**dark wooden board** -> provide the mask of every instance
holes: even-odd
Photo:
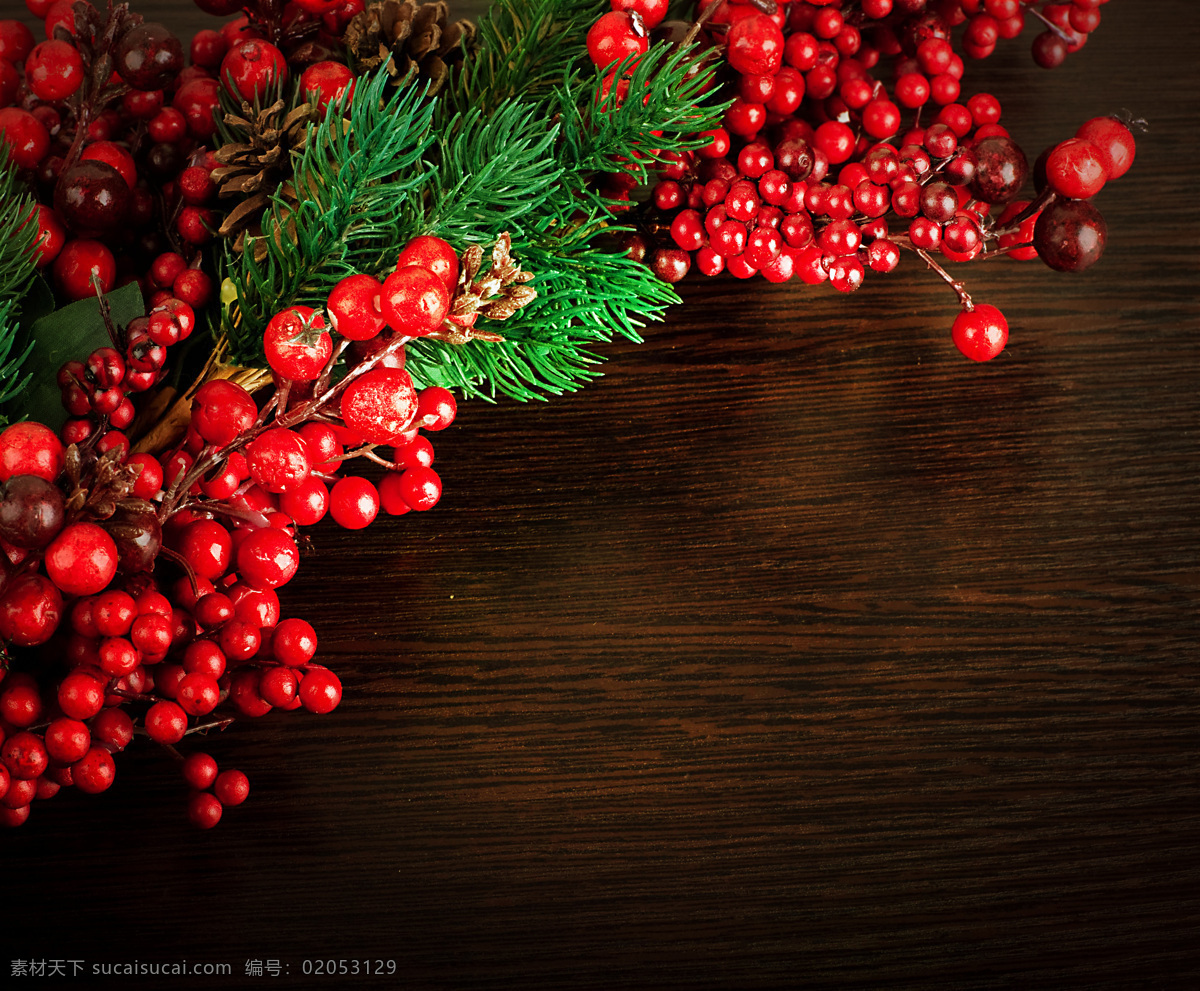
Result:
[[[1112,230],[1106,258],[1078,277],[1003,261],[967,269],[972,292],[1006,311],[1014,332],[1008,352],[987,367],[965,363],[949,343],[954,297],[911,262],[846,299],[829,289],[700,279],[644,346],[612,345],[603,378],[583,392],[540,405],[465,403],[456,426],[434,439],[446,493],[438,509],[349,534],[322,526],[284,608],[317,624],[325,657],[346,682],[344,705],[328,717],[278,713],[210,740],[213,755],[251,775],[253,796],[209,834],[183,822],[183,788],[170,761],[148,752],[124,756],[111,793],[60,796],[4,840],[10,957],[230,963],[231,978],[119,981],[135,987],[346,987],[352,979],[303,977],[305,959],[393,959],[400,975],[360,982],[373,987],[534,988],[1190,988],[1200,983],[1200,668],[1198,655],[1200,367],[1196,9],[1191,2],[1116,0],[1089,45],[1053,73],[1029,62],[1026,37],[968,72],[1003,101],[1006,123],[1032,155],[1091,116],[1128,107],[1151,122],[1132,172],[1097,199]],[[183,32],[207,23],[182,0],[141,5]],[[251,960],[279,960],[287,976],[244,977]]]

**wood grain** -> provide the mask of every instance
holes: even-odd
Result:
[[[435,439],[446,494],[439,508],[348,535],[322,526],[284,607],[317,623],[326,660],[344,677],[347,699],[334,715],[275,714],[210,740],[215,757],[250,774],[254,794],[210,835],[186,827],[175,767],[154,753],[127,754],[110,794],[58,797],[5,841],[11,957],[226,961],[235,977],[172,981],[170,987],[637,988],[1192,988],[1200,984],[1200,667],[1198,663],[1200,356],[1196,7],[1185,0],[1119,0],[1086,48],[1050,74],[1028,61],[1027,38],[968,70],[975,87],[997,93],[1013,134],[1033,153],[1094,115],[1127,106],[1151,121],[1131,174],[1098,197],[1112,234],[1104,261],[1075,278],[1005,261],[970,268],[971,291],[1006,311],[1014,332],[1008,351],[990,366],[968,366],[948,342],[954,298],[912,263],[845,299],[830,290],[719,279],[686,283],[684,304],[640,346],[612,345],[603,380],[549,404],[465,404],[455,427]],[[403,978],[303,978],[303,959],[395,958]],[[143,4],[183,32],[205,23],[181,3]],[[286,979],[240,977],[252,958],[283,961]]]

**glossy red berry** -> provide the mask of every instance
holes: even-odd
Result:
[[[332,356],[332,340],[326,329],[323,315],[307,306],[292,306],[272,317],[264,332],[264,354],[271,369],[282,378],[300,382],[316,380]]]
[[[96,794],[104,791],[111,786],[115,778],[115,764],[111,755],[105,747],[93,746],[82,758],[71,766],[72,778],[75,787],[87,794]]]
[[[198,828],[207,829],[214,828],[219,822],[222,816],[223,807],[220,801],[212,794],[206,791],[196,791],[189,797],[187,805],[187,815],[191,823]]]
[[[57,762],[68,764],[79,761],[91,747],[91,733],[85,722],[66,716],[51,720],[45,731],[45,744],[48,755]]]
[[[46,155],[50,146],[50,136],[45,126],[31,113],[17,107],[2,107],[0,111],[0,137],[8,146],[10,158],[19,168],[30,169],[36,168]]]
[[[1076,134],[1076,138],[1086,141],[1094,147],[1104,168],[1108,179],[1115,179],[1125,174],[1132,165],[1135,155],[1135,139],[1128,127],[1114,117],[1097,117],[1088,121],[1080,127]]]
[[[184,57],[181,41],[160,23],[148,22],[129,29],[121,37],[115,57],[117,71],[122,79],[137,90],[159,90],[167,86],[184,67]]]
[[[252,426],[257,418],[258,410],[253,398],[244,388],[226,380],[213,380],[202,385],[194,397],[191,424],[205,441],[218,446],[226,446]]]
[[[369,525],[377,516],[380,505],[378,492],[373,484],[365,478],[354,476],[348,476],[339,480],[331,489],[329,501],[329,513],[338,524],[347,529],[362,529]]]
[[[321,479],[311,476],[280,495],[280,509],[294,520],[297,525],[306,526],[319,522],[325,515],[329,507],[329,490]]]
[[[25,61],[26,79],[31,89],[39,99],[50,102],[68,99],[77,91],[83,82],[84,70],[82,58],[75,46],[65,41],[49,40],[35,46]]]
[[[156,742],[166,744],[178,743],[187,731],[187,715],[180,705],[172,701],[160,701],[153,704],[147,711],[144,718],[144,726],[149,737]]]
[[[89,719],[102,709],[104,702],[104,685],[97,677],[84,671],[72,671],[64,677],[58,688],[57,699],[60,708],[66,716],[79,720]]]
[[[119,752],[125,749],[132,740],[134,733],[134,725],[130,716],[121,708],[108,708],[99,713],[92,723],[92,735],[94,740],[112,751]]]
[[[456,417],[457,409],[456,400],[450,391],[441,387],[431,386],[420,391],[417,395],[418,402],[416,417],[418,425],[423,429],[431,431],[440,431],[451,425]]]
[[[334,673],[325,668],[313,667],[307,671],[301,681],[298,695],[304,708],[312,713],[323,714],[333,711],[341,701],[342,693],[342,684]]]
[[[117,547],[111,536],[101,527],[93,523],[81,522],[66,527],[47,548],[44,562],[49,577],[60,590],[69,595],[93,595],[105,589],[115,574],[118,561]]]
[[[259,39],[250,39],[233,46],[223,59],[219,71],[219,78],[222,83],[231,82],[241,99],[252,102],[257,98],[262,99],[278,84],[286,83],[288,76],[287,62],[281,51],[269,42]]]
[[[384,281],[380,296],[381,311],[387,324],[402,334],[415,337],[428,335],[439,329],[449,312],[450,294],[443,280],[433,272],[420,266],[408,265],[393,272]]]
[[[341,62],[323,61],[314,64],[305,69],[300,78],[300,89],[306,98],[315,95],[318,108],[322,111],[326,110],[330,102],[337,102],[344,97],[349,100],[354,91],[355,77],[351,70]]]
[[[991,360],[1003,350],[1008,340],[1009,329],[1006,319],[996,307],[986,304],[976,304],[972,310],[964,309],[955,320],[952,329],[952,338],[959,351],[971,360],[980,362]]]
[[[216,707],[220,700],[220,691],[216,678],[206,673],[192,672],[187,674],[180,680],[175,701],[188,715],[199,716],[206,715]]]
[[[403,248],[397,259],[396,271],[412,264],[424,268],[438,276],[444,283],[449,294],[453,297],[457,286],[459,267],[458,257],[452,246],[441,238],[426,235],[414,238]]]
[[[98,292],[92,281],[94,276],[98,283],[99,292],[107,294],[115,287],[117,270],[115,258],[109,249],[99,241],[88,239],[77,239],[66,242],[53,263],[52,273],[56,286],[68,300],[78,300],[94,297]]]
[[[340,410],[346,426],[355,431],[367,442],[381,444],[395,443],[397,438],[411,425],[418,408],[418,399],[409,375],[401,369],[375,368],[358,377],[347,387],[341,399]]]
[[[176,551],[185,558],[197,576],[211,580],[219,577],[227,571],[231,562],[233,551],[232,538],[228,529],[213,519],[198,519],[186,525],[178,537]]]
[[[307,621],[296,618],[290,618],[281,621],[275,629],[272,639],[272,653],[279,662],[290,667],[302,667],[307,665],[315,655],[318,644],[316,632]]]
[[[294,540],[280,529],[265,527],[253,531],[243,540],[237,550],[237,568],[243,580],[254,588],[275,588],[287,583],[294,576],[299,564],[299,554]]]
[[[352,341],[365,341],[374,338],[383,330],[385,323],[380,301],[383,285],[370,274],[358,274],[343,278],[329,295],[326,306],[331,327],[342,336]]]
[[[34,421],[25,421],[9,426],[0,433],[0,482],[5,482],[17,475],[35,475],[48,481],[55,481],[63,467],[65,454],[63,444],[50,428]]]
[[[783,61],[785,46],[783,32],[773,18],[764,14],[754,13],[740,19],[728,29],[726,44],[726,57],[730,65],[737,71],[744,74],[773,75],[778,71]]]
[[[186,782],[193,788],[199,790],[205,790],[212,786],[218,774],[218,763],[211,755],[201,752],[195,752],[186,757],[181,766],[181,772]]]
[[[1045,179],[1050,188],[1062,196],[1073,199],[1089,199],[1101,190],[1108,178],[1103,154],[1089,141],[1073,138],[1062,142],[1055,146],[1045,161]]]
[[[218,800],[225,806],[235,806],[244,802],[249,794],[250,786],[247,776],[239,770],[232,769],[220,772],[213,785],[213,791]]]
[[[596,66],[603,68],[628,57],[644,54],[649,49],[649,38],[640,16],[622,11],[611,11],[600,16],[588,31],[586,42],[589,57]]]

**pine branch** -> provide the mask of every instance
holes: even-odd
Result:
[[[28,383],[30,375],[20,376],[20,369],[32,349],[32,342],[15,354],[20,326],[18,320],[21,302],[31,286],[36,272],[34,245],[37,227],[32,221],[35,204],[17,178],[16,167],[9,162],[8,146],[0,141],[0,404],[9,401],[22,392]],[[6,422],[0,414],[0,424]]]
[[[602,11],[594,0],[496,0],[477,26],[479,50],[467,59],[450,89],[446,107],[447,115],[477,107],[486,114],[498,108],[509,99],[520,97],[530,103],[549,102],[556,87],[571,75],[584,51],[587,32]]]
[[[409,343],[406,368],[419,385],[435,384],[461,391],[464,395],[492,399],[499,394],[523,401],[573,391],[600,374],[596,367],[603,359],[591,349],[620,335],[639,342],[639,329],[649,321],[661,319],[665,307],[679,300],[672,289],[623,254],[606,251],[596,243],[609,235],[602,212],[597,212],[587,221],[562,234],[564,228],[555,221],[545,220],[541,229],[522,239],[514,238],[513,253],[536,277],[528,284],[538,292],[537,298],[505,322],[486,325],[504,334],[503,342],[474,341],[459,347],[439,340],[423,339]]]
[[[227,242],[224,265],[236,293],[236,302],[224,312],[221,325],[231,344],[231,360],[242,364],[261,361],[261,334],[271,316],[286,306],[300,304],[321,307],[333,286],[345,275],[378,269],[403,241],[430,173],[419,164],[433,137],[429,134],[433,105],[423,102],[424,88],[408,83],[386,94],[390,77],[384,67],[357,85],[344,123],[345,102],[332,103],[323,122],[310,129],[307,145],[295,161],[292,185],[299,202],[291,203],[281,190],[274,195],[262,218],[262,237],[247,237],[240,255]]]
[[[694,44],[675,50],[661,43],[640,56],[630,56],[613,69],[596,69],[590,86],[561,86],[556,92],[565,145],[562,158],[570,172],[584,176],[597,172],[631,171],[641,183],[647,181],[646,166],[663,158],[663,152],[701,147],[707,142],[697,133],[719,126],[729,103],[715,103],[705,97],[714,71],[707,56]],[[588,97],[581,101],[579,90]]]

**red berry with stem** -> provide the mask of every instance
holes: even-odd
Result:
[[[187,726],[187,715],[182,707],[175,702],[165,700],[154,703],[147,711],[144,718],[144,726],[148,736],[155,742],[166,744],[178,743],[186,734]]]
[[[955,320],[952,329],[952,339],[961,353],[971,360],[980,362],[991,360],[1003,350],[1007,342],[1009,331],[1007,322],[1000,310],[988,304],[975,304],[973,309],[964,309]]]
[[[116,283],[116,261],[110,250],[99,241],[88,239],[75,239],[65,244],[52,265],[52,273],[56,286],[66,298],[73,301],[94,297],[97,291],[92,282],[94,276],[98,280],[99,291],[106,294],[112,291]]]
[[[611,11],[600,16],[587,33],[586,44],[589,57],[596,66],[603,68],[628,57],[644,54],[649,49],[649,38],[640,16],[622,11]]]
[[[1112,117],[1096,117],[1084,123],[1076,133],[1076,138],[1089,142],[1095,148],[1108,179],[1115,179],[1125,174],[1132,165],[1135,155],[1135,140],[1133,134],[1122,122]]]
[[[326,329],[323,315],[307,306],[292,306],[272,317],[264,332],[264,352],[270,368],[282,378],[300,382],[316,380],[332,356],[332,340]]]
[[[1102,215],[1091,203],[1081,200],[1056,200],[1043,209],[1035,221],[1033,242],[1039,257],[1054,270],[1068,272],[1081,272],[1096,263],[1103,253],[1107,239],[1107,227]]]
[[[420,391],[417,395],[418,400],[416,418],[419,426],[428,431],[440,431],[452,424],[456,416],[457,410],[456,400],[450,391],[442,387],[430,386]]]
[[[324,517],[329,507],[329,490],[321,479],[310,476],[301,483],[281,494],[280,501],[280,509],[294,520],[296,524],[303,526],[313,525]]]
[[[200,716],[209,714],[220,702],[220,690],[216,678],[206,673],[193,672],[187,674],[180,680],[177,691],[176,702],[189,715]]]
[[[276,666],[263,671],[258,684],[259,692],[264,700],[274,707],[287,709],[300,704],[297,695],[301,677],[291,668],[284,666]]]
[[[92,735],[96,742],[113,751],[120,752],[128,746],[133,737],[134,725],[131,717],[120,708],[108,708],[99,713],[92,723]]]
[[[196,576],[211,580],[219,577],[227,571],[231,562],[233,551],[232,539],[229,531],[222,524],[210,519],[198,519],[186,525],[177,541],[176,550],[186,560]]]

